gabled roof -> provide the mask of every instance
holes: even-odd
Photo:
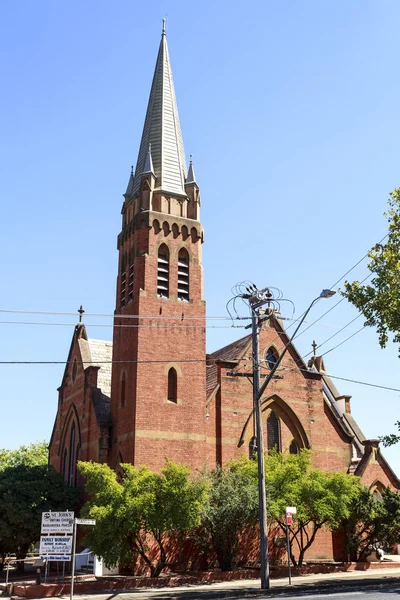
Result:
[[[133,191],[134,196],[140,191],[141,176],[146,170],[146,161],[150,145],[152,162],[156,179],[155,188],[173,194],[186,195],[184,186],[187,172],[180,123],[165,32],[163,29],[146,115],[136,167]]]
[[[235,341],[207,356],[206,377],[206,390],[207,400],[217,390],[218,382],[218,367],[216,361],[231,361],[238,362],[243,357],[251,342],[251,335],[248,335]]]

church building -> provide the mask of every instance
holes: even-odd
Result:
[[[200,191],[191,158],[187,168],[166,36],[163,28],[136,166],[130,175],[122,206],[122,223],[117,242],[119,256],[112,342],[91,339],[82,319],[75,328],[58,398],[58,407],[50,445],[50,462],[71,486],[78,483],[77,460],[105,462],[118,471],[124,462],[160,470],[167,458],[187,465],[193,470],[222,464],[243,454],[250,456],[255,443],[252,388],[246,378],[229,376],[232,371],[251,372],[251,334],[210,354],[206,354],[206,309],[203,288],[202,247],[204,236],[200,218]],[[292,344],[280,364],[279,377],[272,380],[262,400],[263,429],[266,449],[278,448],[281,452],[298,453],[302,447],[313,449],[313,465],[322,469],[353,473],[378,496],[387,485],[400,490],[400,482],[381,453],[378,441],[365,439],[351,412],[350,396],[339,393],[326,371],[322,357],[314,356],[307,365]],[[260,332],[260,360],[265,374],[271,369],[289,340],[279,313],[273,313]],[[335,555],[334,543],[324,535],[324,541],[313,546],[308,557],[331,558]]]

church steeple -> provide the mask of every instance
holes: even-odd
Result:
[[[133,195],[140,193],[141,175],[146,172],[149,147],[151,144],[151,155],[155,178],[155,191],[160,191],[171,195],[186,196],[185,189],[185,182],[187,174],[183,143],[177,105],[165,31],[165,22],[163,22],[163,29],[153,79],[135,172],[136,174],[133,189]]]

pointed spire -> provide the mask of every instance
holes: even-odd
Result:
[[[191,184],[195,183],[197,186],[192,159],[192,155],[190,155],[190,163],[188,172],[186,180],[186,184]]]
[[[145,160],[144,170],[142,174],[153,174],[154,176],[154,169],[152,160],[151,149],[151,144],[149,144],[148,152],[146,156],[146,162]]]
[[[125,194],[123,195],[127,196],[131,196],[133,194],[134,184],[134,179],[133,164],[131,167],[131,171],[130,176]]]
[[[165,23],[163,19],[162,34],[148,104],[136,168],[136,175],[134,183],[133,194],[139,193],[141,174],[145,172],[149,146],[151,143],[151,155],[153,166],[153,171],[156,178],[156,189],[172,194],[186,195],[184,188],[187,172],[181,130],[165,31]]]

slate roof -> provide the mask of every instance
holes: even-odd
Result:
[[[92,339],[84,339],[83,337],[78,340],[82,358],[85,364],[85,369],[91,366],[99,367],[97,379],[98,387],[92,390],[92,399],[97,421],[99,425],[108,424],[111,422],[110,411],[112,351],[112,342],[108,341]]]
[[[173,194],[186,195],[184,186],[187,172],[183,143],[168,49],[165,32],[163,31],[153,78],[136,167],[133,190],[133,195],[137,194],[140,189],[141,176],[146,170],[146,159],[151,144],[151,152],[152,164],[156,178],[156,189]]]

